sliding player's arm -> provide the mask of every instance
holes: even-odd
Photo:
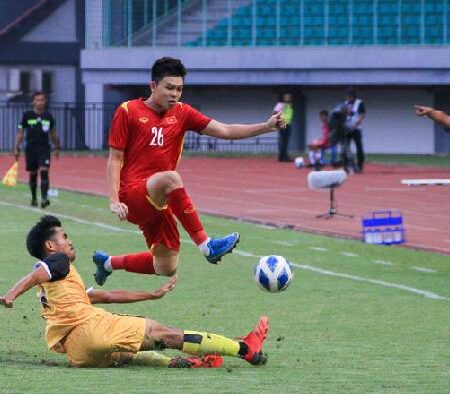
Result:
[[[449,116],[445,113],[443,111],[437,110],[431,107],[430,107],[418,105],[415,106],[417,116],[426,116],[431,119],[441,124],[448,129],[450,128],[450,116]]]
[[[21,279],[4,295],[0,297],[0,304],[7,308],[12,308],[15,299],[27,291],[35,286],[50,280],[49,274],[42,265]]]
[[[202,134],[222,139],[229,140],[244,139],[280,129],[286,127],[286,123],[282,115],[281,110],[270,117],[267,122],[247,125],[239,124],[227,124],[219,122],[215,120],[211,120],[207,126],[201,132]]]
[[[88,292],[89,298],[92,304],[105,303],[105,304],[116,303],[130,303],[149,300],[154,300],[159,299],[166,295],[170,291],[174,288],[177,279],[175,275],[169,279],[167,283],[160,288],[151,292],[139,291],[129,292],[131,291],[113,290],[109,291],[101,290],[93,290]]]
[[[109,158],[107,164],[107,181],[109,185],[110,211],[119,217],[120,220],[126,220],[128,213],[128,208],[126,204],[120,202],[119,198],[120,178],[120,174],[123,163],[123,152],[117,149],[110,148]]]

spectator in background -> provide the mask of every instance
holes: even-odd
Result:
[[[366,109],[363,101],[357,97],[354,87],[348,87],[345,93],[345,103],[347,110],[347,117],[346,124],[348,131],[347,137],[349,146],[352,140],[355,142],[357,161],[355,171],[359,173],[363,171],[364,167],[365,158],[362,140],[362,131],[360,127],[365,117]]]
[[[55,156],[59,157],[60,146],[59,139],[56,131],[54,117],[46,110],[47,100],[45,93],[39,91],[34,93],[32,97],[32,109],[23,113],[22,119],[18,127],[18,132],[16,138],[14,152],[15,159],[18,160],[20,153],[20,147],[25,137],[25,148],[26,170],[29,174],[29,185],[31,193],[31,206],[35,207],[38,205],[36,193],[38,173],[40,177],[41,195],[41,207],[44,208],[50,205],[47,194],[49,189],[49,174],[51,150],[50,139],[55,149]]]
[[[284,120],[286,123],[286,127],[279,130],[278,145],[278,162],[287,162],[291,161],[291,160],[288,154],[288,148],[291,131],[291,127],[293,120],[294,110],[293,112],[292,98],[292,94],[285,93],[282,97],[282,101],[279,101],[275,106],[273,112],[275,114],[282,111]]]
[[[316,139],[308,144],[309,152],[309,157],[310,165],[314,167],[318,171],[323,163],[322,162],[322,150],[329,148],[330,144],[329,121],[329,112],[326,110],[320,110],[319,116],[321,123],[321,127],[322,135],[320,139]]]

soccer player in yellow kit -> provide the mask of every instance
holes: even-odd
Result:
[[[4,296],[0,296],[0,304],[8,308],[12,307],[15,299],[28,290],[37,285],[42,306],[42,315],[46,322],[45,338],[50,349],[65,354],[73,367],[108,367],[130,363],[153,365],[156,356],[151,350],[177,349],[196,357],[170,359],[159,356],[162,365],[170,367],[216,367],[222,364],[221,355],[239,357],[254,365],[264,364],[267,359],[261,350],[268,330],[268,318],[261,317],[255,329],[238,341],[211,333],[182,330],[165,326],[158,322],[148,318],[126,315],[117,315],[91,305],[98,303],[125,303],[156,299],[160,298],[173,289],[177,277],[172,277],[164,286],[153,292],[142,292],[87,290],[73,263],[76,255],[73,244],[61,226],[61,222],[56,217],[48,215],[43,217],[30,231],[27,237],[27,248],[30,254],[39,260],[35,265],[33,271],[17,282]]]

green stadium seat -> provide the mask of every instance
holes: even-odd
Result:
[[[252,15],[252,8],[249,6],[245,6],[237,9],[237,11],[233,14],[236,16],[242,16],[251,17]]]
[[[247,17],[237,16],[235,17],[233,17],[232,24],[233,27],[240,26],[251,26],[252,24],[252,19]]]
[[[425,43],[434,44],[441,44],[445,41],[442,36],[443,32],[444,17],[450,26],[450,3],[448,7],[448,15],[444,15],[444,0],[400,0],[376,0],[343,0],[275,0],[256,0],[256,25],[257,33],[256,46],[291,45],[300,46],[301,30],[301,22],[304,27],[303,37],[304,45],[344,45],[349,43],[350,2],[353,14],[352,43],[368,45],[374,44],[374,4],[377,4],[377,36],[376,43],[381,45],[416,44],[421,42],[421,5],[425,4]],[[231,23],[233,40],[232,45],[239,46],[252,45],[252,18],[253,12],[252,1],[246,6],[240,7],[233,13]],[[215,27],[208,30],[207,39],[207,45],[212,46],[228,45],[228,27],[230,20],[226,17],[221,19]],[[281,5],[279,22],[280,32],[279,44],[276,38],[277,17],[276,10],[277,4]],[[328,37],[325,37],[325,4],[328,4]],[[191,47],[204,45],[201,37],[186,44]],[[399,9],[401,3],[401,38],[398,37]],[[304,13],[301,17],[300,13],[302,3]],[[450,44],[450,27],[447,39]]]
[[[301,20],[301,19],[299,15],[292,15],[280,19],[280,25],[295,25],[300,26]]]
[[[391,14],[398,14],[398,0],[378,0],[378,13],[382,15]]]
[[[289,38],[281,40],[280,41],[280,45],[283,46],[299,46],[299,39]]]

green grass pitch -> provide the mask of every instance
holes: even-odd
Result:
[[[245,335],[263,313],[269,316],[271,327],[265,348],[270,356],[267,366],[255,368],[238,359],[226,358],[223,368],[216,370],[172,370],[129,366],[121,369],[70,369],[64,356],[47,351],[42,335],[44,327],[34,289],[16,300],[13,310],[0,309],[0,392],[92,392],[223,393],[276,392],[280,393],[345,392],[450,392],[450,266],[448,256],[399,248],[368,245],[362,243],[258,226],[204,216],[204,224],[210,234],[220,235],[233,231],[241,232],[241,242],[235,254],[228,255],[218,267],[208,264],[182,231],[182,245],[178,285],[174,291],[160,301],[104,307],[111,311],[149,316],[166,324],[182,328],[212,331],[232,337]],[[145,244],[134,226],[118,222],[108,211],[107,199],[62,191],[47,211],[57,215],[68,215],[62,221],[78,252],[76,264],[88,287],[93,285],[91,254],[97,247],[114,254],[145,250]],[[23,184],[14,189],[0,188],[0,294],[4,294],[17,279],[29,272],[35,260],[26,253],[24,241],[27,231],[44,211],[30,209],[28,190]],[[281,254],[297,265],[292,285],[282,294],[270,294],[258,289],[252,278],[252,268],[260,255]],[[164,278],[117,272],[112,275],[105,286],[109,289],[153,289],[163,283]]]

